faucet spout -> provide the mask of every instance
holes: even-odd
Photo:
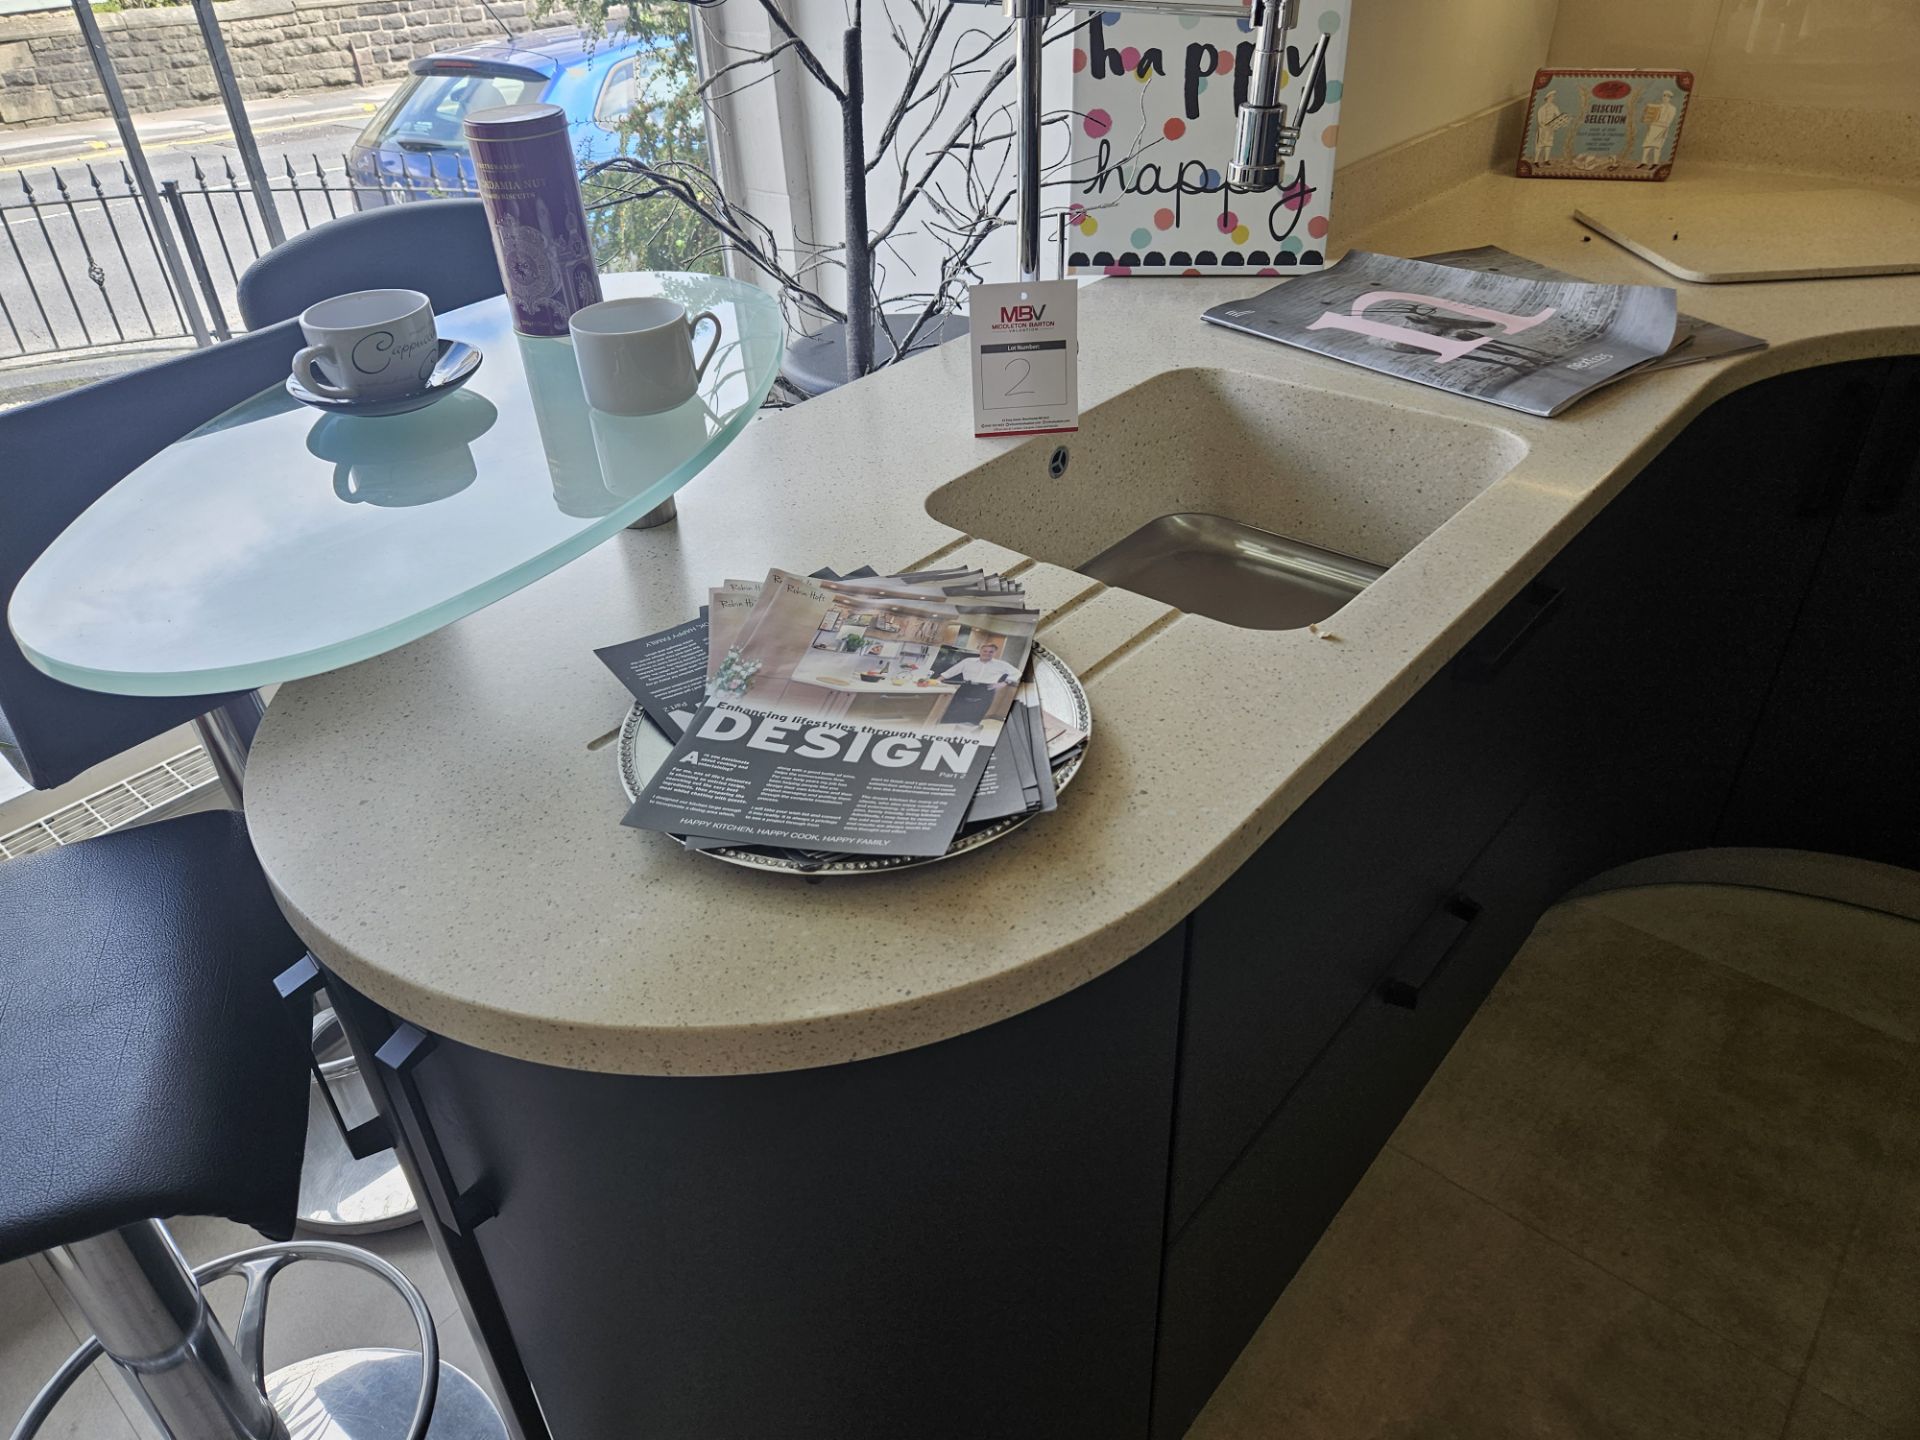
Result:
[[[1298,0],[1261,0],[1246,95],[1238,113],[1234,151],[1226,171],[1229,184],[1238,190],[1253,192],[1272,190],[1284,183],[1284,162],[1294,154],[1304,117],[1304,107],[1298,107],[1290,120],[1287,105],[1279,98],[1285,77],[1287,33],[1298,23]],[[1309,57],[1302,74],[1311,77],[1322,62],[1327,37],[1321,36]]]

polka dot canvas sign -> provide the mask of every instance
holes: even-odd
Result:
[[[1224,177],[1235,136],[1237,106],[1245,95],[1254,43],[1250,21],[1172,13],[1097,11],[1074,36],[1072,183],[1053,193],[1067,200],[1061,224],[1069,273],[1144,274],[1281,274],[1324,266],[1350,0],[1302,0],[1299,26],[1289,33],[1282,94],[1290,117],[1306,110],[1299,143],[1276,190],[1252,194],[1231,188]],[[1308,66],[1315,41],[1328,36],[1324,65]]]

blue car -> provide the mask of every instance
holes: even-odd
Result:
[[[351,148],[350,161],[361,207],[435,193],[478,189],[462,126],[467,114],[504,105],[543,102],[559,105],[568,115],[570,136],[581,167],[620,153],[618,126],[644,91],[657,58],[655,50],[615,27],[589,47],[582,31],[572,28],[527,34],[413,60],[408,78],[379,110]]]

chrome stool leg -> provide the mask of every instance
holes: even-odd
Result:
[[[288,1432],[244,1368],[236,1350],[218,1324],[172,1238],[158,1221],[146,1221],[48,1252],[48,1258],[93,1330],[100,1349],[119,1365],[140,1401],[163,1435],[241,1440],[286,1440]]]
[[[362,1159],[351,1154],[319,1084],[336,1087],[336,1102],[370,1110],[371,1103],[337,1017],[330,1008],[322,1008],[313,1021],[312,1049],[319,1062],[320,1078],[310,1093],[310,1110],[297,1211],[302,1228],[345,1234],[370,1233],[404,1227],[419,1219],[418,1207],[395,1154],[388,1149]]]
[[[148,1221],[48,1253],[87,1319],[99,1329],[55,1372],[13,1432],[13,1440],[31,1440],[73,1382],[104,1352],[118,1363],[163,1435],[172,1440],[508,1440],[504,1422],[486,1394],[460,1370],[440,1361],[436,1328],[419,1290],[386,1260],[335,1242],[305,1241],[263,1245],[226,1256],[189,1271],[161,1222]],[[302,1259],[352,1264],[388,1282],[408,1305],[420,1337],[418,1352],[366,1347],[316,1356],[263,1375],[267,1302],[271,1283],[280,1271]],[[247,1281],[235,1340],[229,1340],[206,1304],[200,1286],[236,1272]]]

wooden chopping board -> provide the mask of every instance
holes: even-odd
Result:
[[[1607,193],[1577,206],[1573,218],[1682,280],[1709,283],[1873,275],[1920,272],[1920,205],[1886,192],[1853,188],[1710,192],[1665,185],[1607,186]]]

